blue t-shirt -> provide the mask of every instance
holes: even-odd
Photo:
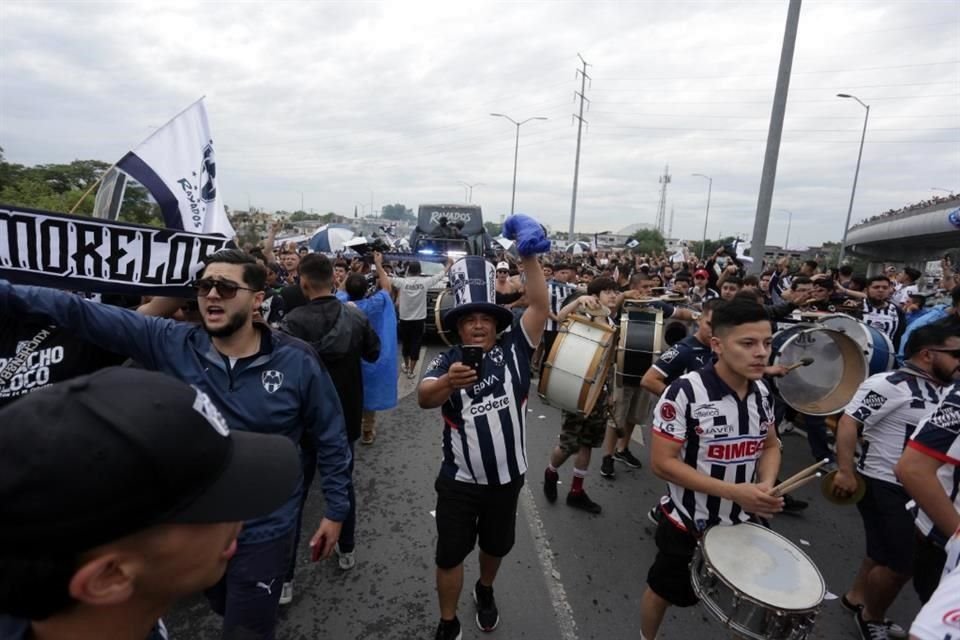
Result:
[[[652,366],[665,377],[665,384],[669,385],[675,380],[686,373],[698,370],[711,361],[712,357],[712,350],[709,345],[705,345],[694,336],[689,336],[674,344],[670,349],[662,353],[660,357]]]

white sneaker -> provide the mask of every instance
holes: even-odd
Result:
[[[282,586],[281,595],[279,601],[279,605],[287,605],[291,603],[293,598],[293,581],[289,582],[284,582]]]
[[[346,571],[352,569],[356,564],[355,551],[347,552],[342,552],[338,543],[335,547],[336,553],[338,557],[338,564],[340,569]]]

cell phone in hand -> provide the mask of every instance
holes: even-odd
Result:
[[[462,363],[474,369],[475,373],[479,376],[484,353],[482,346],[472,345],[463,345],[462,350],[463,354],[462,359]]]

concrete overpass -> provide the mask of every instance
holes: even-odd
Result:
[[[889,262],[921,265],[928,261],[940,259],[947,252],[956,253],[960,248],[960,202],[955,201],[937,204],[928,208],[879,219],[851,227],[847,236],[847,251],[872,262]]]

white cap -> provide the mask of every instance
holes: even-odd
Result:
[[[508,263],[504,261],[500,261],[496,266],[496,270],[499,271],[504,270],[509,271],[510,267]]]

